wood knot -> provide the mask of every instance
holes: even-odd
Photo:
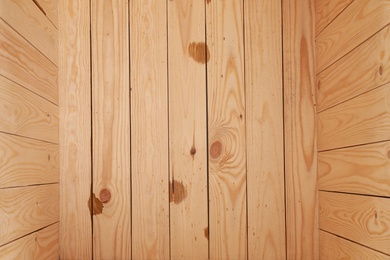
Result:
[[[209,239],[209,230],[207,226],[204,230],[204,234],[207,239]]]
[[[380,65],[378,71],[379,71],[379,75],[381,75],[382,77],[383,73],[383,67],[384,66]]]
[[[109,190],[105,189],[101,190],[101,191],[99,195],[100,201],[103,203],[108,203],[111,199],[111,194]]]
[[[178,204],[182,202],[187,196],[187,192],[185,187],[182,182],[179,182],[174,180],[174,181],[170,183],[170,202],[175,202],[173,203]]]
[[[210,156],[214,159],[216,159],[221,155],[222,151],[222,146],[221,142],[217,141],[213,143],[210,148]]]
[[[90,211],[91,215],[97,215],[102,213],[104,207],[102,202],[97,198],[96,197],[94,193],[92,193],[92,194],[88,201],[88,207]]]
[[[202,42],[196,43],[197,42],[192,42],[188,47],[188,52],[190,57],[196,62],[204,64],[210,60],[210,52],[206,44],[207,43]]]
[[[192,145],[190,152],[190,153],[193,157],[196,153],[196,148],[193,146]]]

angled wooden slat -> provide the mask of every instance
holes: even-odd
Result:
[[[38,6],[39,4],[39,6],[47,17],[53,24],[57,29],[58,27],[58,11],[57,7],[58,3],[58,0],[32,0],[35,1]]]
[[[207,51],[205,43],[205,1],[187,0],[183,1],[168,1],[168,34],[169,102],[169,121],[170,131],[169,135],[170,149],[170,245],[171,259],[208,259],[208,237],[204,234],[208,227],[207,168],[207,164],[206,74]]]
[[[318,151],[326,150],[381,141],[390,140],[390,83],[355,98],[324,111],[318,114]]]
[[[316,31],[316,35],[317,35],[327,26],[351,4],[354,0],[315,0],[315,8],[316,12],[315,16],[316,20],[315,23]]]

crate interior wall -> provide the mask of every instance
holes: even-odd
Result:
[[[1,0],[0,9],[0,259],[344,259],[389,259],[390,230],[390,164],[388,83],[390,2],[386,0],[287,0],[274,1],[236,0],[130,0]]]

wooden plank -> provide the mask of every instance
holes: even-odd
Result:
[[[323,110],[375,88],[379,86],[390,82],[390,52],[388,47],[390,44],[390,26],[387,27],[370,39],[338,61],[326,69],[317,76],[317,106],[319,111]]]
[[[58,107],[52,103],[38,96],[4,77],[0,76],[0,98],[1,102],[0,109],[0,131],[50,142],[58,143]]]
[[[57,29],[58,27],[58,10],[57,8],[58,0],[33,0],[44,13],[47,17],[53,24]]]
[[[101,214],[94,215],[93,222],[94,259],[131,259],[131,210],[130,171],[130,126],[129,65],[128,0],[112,0],[108,1],[92,0],[91,7],[92,75],[92,121],[93,143],[93,192],[99,200],[103,203],[104,207]]]
[[[390,207],[389,198],[383,198],[327,192],[319,192],[319,224],[321,229],[343,237],[390,255]]]
[[[245,68],[246,104],[247,166],[248,236],[248,258],[259,259],[286,259],[285,242],[285,217],[284,188],[283,123],[282,46],[281,1],[247,1],[245,5],[244,13],[245,21]]]
[[[132,91],[131,92],[131,129],[132,145],[131,149],[132,195],[132,259],[169,259],[169,210],[168,177],[169,173],[168,148],[168,126],[167,59],[167,12],[166,1],[135,0],[130,2],[130,70]]]
[[[205,46],[205,1],[187,0],[183,1],[168,1],[168,35],[169,101],[170,183],[170,247],[172,259],[208,259],[208,238],[204,231],[208,229],[207,165],[206,73],[207,50]]]
[[[390,139],[390,83],[339,105],[324,111],[318,114],[318,149],[319,151],[350,146],[376,142]]]
[[[58,2],[59,15],[59,41],[60,45],[59,66],[60,114],[60,184],[61,188],[60,201],[61,208],[60,223],[60,259],[92,259],[92,234],[90,206],[91,186],[91,104],[90,67],[90,10],[89,1],[79,0],[62,0]]]
[[[347,259],[373,259],[382,260],[389,259],[389,256],[380,253],[360,245],[341,238],[323,231],[320,231],[320,259],[328,260]]]
[[[208,94],[208,127],[209,149],[209,217],[210,259],[246,259],[247,255],[246,182],[245,102],[244,63],[243,12],[243,1],[228,0],[226,1],[207,1],[206,12],[206,20],[207,42],[210,54],[210,60],[207,66]]]
[[[58,105],[57,73],[57,67],[52,63],[43,55],[27,42],[16,32],[11,28],[0,18],[0,74],[21,85],[54,103]],[[1,1],[2,5],[5,2]]]
[[[352,4],[327,27],[317,36],[316,41],[317,67],[317,72],[320,72],[327,67],[339,59],[390,23],[390,2],[387,0],[355,0]]]
[[[41,184],[57,182],[59,181],[59,154],[58,145],[10,135],[2,133],[0,133],[0,188],[31,185],[36,184]]]
[[[59,224],[57,223],[39,231],[19,239],[0,248],[0,258],[3,259],[58,259],[59,251],[59,239],[58,234]]]
[[[36,230],[37,230],[59,221],[59,204],[58,202],[59,184],[51,184],[49,185],[45,185],[25,187],[20,188],[0,189],[0,227],[2,232],[0,234],[0,246]]]
[[[315,8],[316,12],[315,14],[316,22],[315,20],[316,31],[316,35],[317,35],[322,32],[323,29],[327,26],[351,4],[354,0],[315,0]]]
[[[12,27],[17,32],[21,35],[30,43],[48,58],[56,65],[58,64],[58,31],[34,3],[32,0],[2,0],[0,3],[0,18]]]
[[[314,11],[314,0],[288,0],[283,2],[283,47],[284,69],[284,130],[285,146],[286,210],[286,229],[287,259],[318,259],[318,223],[317,184],[317,153],[315,93],[315,65],[314,28],[315,24]]]
[[[319,189],[324,190],[346,192],[362,194],[366,194],[384,196],[390,196],[390,142],[380,143],[337,150],[318,153],[318,181]]]

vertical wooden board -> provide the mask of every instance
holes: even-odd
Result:
[[[318,153],[318,186],[320,190],[336,191],[371,195],[386,196],[390,197],[390,142],[384,142],[375,144],[354,147],[329,151]]]
[[[247,258],[246,173],[245,116],[244,54],[243,23],[243,2],[232,0],[223,1],[217,0],[207,1],[206,12],[206,20],[207,42],[210,54],[210,59],[207,65],[208,98],[209,178],[209,223],[210,259],[243,259]]]
[[[58,27],[58,10],[57,8],[58,0],[31,0],[34,1],[41,10],[53,24],[57,29]]]
[[[315,16],[316,22],[315,20],[316,34],[317,35],[327,26],[355,0],[315,0],[315,9],[316,11]]]
[[[0,248],[0,259],[58,259],[59,251],[59,239],[58,234],[59,226],[58,222],[41,230],[21,238],[15,241]]]
[[[288,0],[283,2],[283,36],[284,70],[284,117],[285,159],[286,201],[286,229],[287,259],[318,259],[318,215],[317,192],[317,155],[315,89],[314,21],[314,0]]]
[[[390,83],[379,88],[375,89],[355,98],[324,111],[318,114],[318,150],[320,151],[351,146],[382,141],[390,139]]]
[[[331,66],[320,73],[317,77],[317,101],[318,111],[321,111],[371,90],[377,87],[390,82],[390,51],[388,47],[390,44],[390,26],[387,27],[339,60]]]
[[[19,84],[58,105],[57,71],[57,67],[41,53],[32,46],[20,35],[10,27],[7,23],[0,19],[0,74],[5,77]]]
[[[4,189],[0,189],[0,246],[10,242],[20,237],[52,224],[59,221],[59,184],[51,184],[49,185],[44,185],[24,187]]]
[[[60,48],[59,59],[60,124],[59,130],[60,134],[60,206],[61,210],[60,219],[60,259],[92,259],[92,234],[90,206],[91,180],[91,112],[90,67],[90,10],[89,1],[81,0],[60,0],[58,4],[59,14],[59,50]]]
[[[390,23],[390,1],[386,0],[356,0],[342,13],[325,29],[316,37],[317,73],[320,72],[352,50],[366,40]]]
[[[248,245],[248,258],[253,259],[286,259],[285,242],[285,220],[284,185],[283,128],[282,61],[282,38],[281,1],[247,1],[244,6],[245,28],[245,68],[247,140],[247,155]]]
[[[20,34],[30,43],[56,65],[58,64],[58,32],[54,25],[49,21],[32,0],[2,0],[0,3],[0,18],[7,22],[14,30]]]
[[[326,192],[319,192],[319,225],[321,229],[348,239],[382,252],[386,254],[390,254],[390,198],[381,198],[369,196],[353,195],[349,194]]]
[[[102,213],[95,212],[93,219],[93,246],[95,259],[131,259],[131,225],[130,156],[130,132],[129,73],[128,0],[112,0],[108,1],[92,0],[91,5],[92,77],[92,94],[93,170],[93,193],[103,204]]]
[[[54,143],[58,143],[58,107],[52,103],[40,97],[0,75],[0,131],[50,142]]]
[[[320,230],[320,259],[328,260],[347,259],[360,259],[362,260],[367,259],[371,259],[382,260],[389,259],[389,256],[386,255],[357,244],[336,236]]]
[[[169,190],[168,134],[167,51],[167,11],[166,1],[140,0],[130,1],[130,55],[131,97],[131,133],[132,143],[131,147],[132,197],[132,259],[169,259]]]
[[[16,136],[0,133],[0,188],[14,187],[19,186],[24,186],[36,184],[41,184],[57,182],[59,181],[59,154],[58,145]]]
[[[170,172],[170,247],[172,259],[208,259],[208,208],[207,185],[207,146],[206,91],[206,74],[207,48],[205,44],[205,1],[188,0],[182,1],[168,1],[168,25],[169,109]]]

